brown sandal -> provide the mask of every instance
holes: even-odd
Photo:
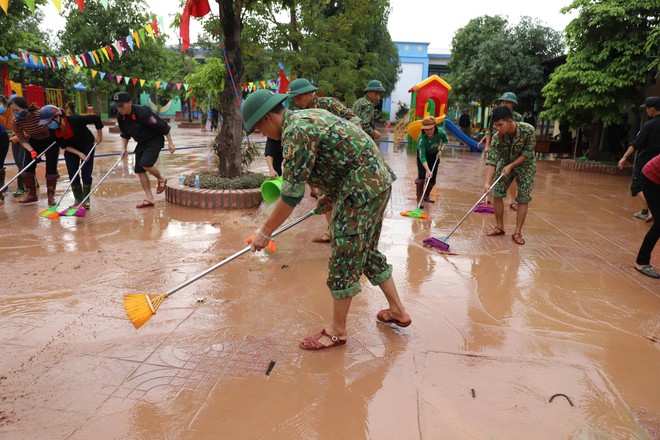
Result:
[[[494,227],[494,228],[486,233],[487,236],[495,236],[504,235],[505,233],[506,232],[502,229],[498,227]]]
[[[345,345],[347,341],[346,339],[342,339],[337,336],[327,334],[324,328],[319,333],[307,337],[300,342],[299,347],[304,350],[309,350],[314,351],[321,350],[338,346]],[[324,336],[331,340],[332,344],[330,345],[325,345],[319,341]]]
[[[524,239],[520,233],[514,233],[513,235],[512,233],[512,238],[515,243],[519,245],[523,245],[525,244],[525,240]]]
[[[515,202],[513,202],[509,205],[510,209],[514,210],[515,211],[519,210],[518,209],[518,203],[514,201]]]

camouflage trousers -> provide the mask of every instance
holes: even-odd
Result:
[[[523,165],[513,169],[511,173],[507,176],[503,177],[493,189],[493,198],[504,198],[514,178],[518,185],[518,193],[515,199],[519,204],[528,204],[532,199],[531,194],[534,184],[534,177],[536,172],[536,168],[535,164],[530,165]],[[503,166],[498,165],[496,168],[495,176],[499,176],[501,174]]]
[[[377,250],[384,215],[391,193],[391,187],[374,199],[359,207],[347,209],[338,207],[339,203],[335,204],[335,209],[331,223],[332,251],[329,263],[329,272],[327,284],[334,299],[340,299],[352,297],[361,291],[360,278],[364,274],[372,285],[378,285],[386,281],[392,275],[392,266],[388,264],[385,256]],[[346,236],[346,230],[357,232]]]

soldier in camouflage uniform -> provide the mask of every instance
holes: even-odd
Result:
[[[310,83],[307,79],[299,78],[291,82],[287,90],[289,97],[289,109],[295,111],[303,109],[320,108],[352,122],[358,126],[360,123],[360,118],[356,117],[352,110],[342,104],[338,99],[329,97],[318,97],[315,92],[318,89]],[[327,243],[331,242],[329,233],[325,232],[322,236],[313,238],[313,241],[319,243]],[[330,207],[324,212],[329,225],[331,217]],[[318,198],[318,188],[312,188],[310,196]]]
[[[488,152],[486,161],[487,171],[485,190],[488,190],[495,175],[503,175],[493,191],[496,226],[485,235],[492,236],[505,234],[503,222],[503,198],[506,194],[507,190],[514,178],[518,185],[518,194],[516,198],[518,206],[515,231],[512,237],[515,243],[521,245],[526,244],[521,233],[527,213],[533,187],[536,170],[535,151],[535,129],[530,124],[514,121],[511,109],[507,106],[499,106],[493,112],[492,117],[497,133],[493,138],[492,148]]]
[[[513,92],[505,92],[498,100],[500,105],[504,105],[510,108],[512,112],[514,122],[523,122],[523,116],[514,110],[515,106],[518,104],[517,97]],[[491,117],[486,135],[480,140],[478,146],[485,142],[484,152],[486,153],[490,150],[493,131],[493,119]],[[509,193],[512,201],[509,206],[515,211],[518,209],[518,204],[515,200],[517,193],[517,185],[514,180],[509,188]]]
[[[358,126],[321,109],[310,109],[293,112],[280,105],[288,96],[261,89],[246,97],[242,110],[245,128],[249,131],[257,128],[268,137],[282,140],[284,157],[281,196],[274,209],[252,241],[252,251],[260,250],[269,244],[271,235],[290,215],[303,197],[306,183],[321,189],[324,195],[317,201],[317,208],[333,201],[331,231],[332,239],[327,284],[334,300],[332,323],[320,332],[304,339],[299,346],[306,350],[318,350],[345,344],[347,338],[346,321],[352,298],[361,290],[360,278],[363,273],[372,284],[381,287],[390,307],[380,311],[376,317],[379,321],[405,327],[411,324],[411,320],[400,300],[392,275],[392,267],[377,249],[384,214],[391,192],[391,186],[396,177],[383,158],[377,146]]]
[[[377,80],[371,80],[364,89],[365,96],[356,100],[353,106],[353,113],[360,119],[362,129],[374,139],[376,140],[381,137],[380,133],[374,128],[376,118],[375,109],[375,104],[377,104],[381,98],[381,93],[386,92],[381,82]]]
[[[330,97],[318,97],[316,93],[317,87],[313,86],[307,79],[299,78],[290,83],[286,93],[289,95],[289,109],[296,111],[297,110],[315,108],[319,108],[324,109],[340,117],[359,125],[361,120],[354,114],[352,110],[341,103],[338,99]]]

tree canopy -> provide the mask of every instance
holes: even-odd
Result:
[[[565,31],[568,48],[566,63],[558,67],[550,77],[550,81],[543,89],[548,117],[564,120],[577,127],[601,123],[606,126],[620,123],[622,109],[638,107],[642,101],[645,86],[656,73],[660,43],[657,34],[660,17],[657,0],[575,0],[565,11],[578,10],[578,16],[570,22]]]
[[[479,101],[483,105],[491,105],[506,90],[517,94],[520,109],[533,110],[535,102],[539,100],[544,82],[542,62],[549,58],[559,55],[562,49],[562,42],[560,33],[544,25],[540,20],[523,16],[517,25],[511,26],[506,19],[499,16],[483,16],[470,20],[467,25],[456,32],[452,41],[452,58],[449,64],[451,70],[450,81],[454,92],[459,101],[466,104],[472,101]]]

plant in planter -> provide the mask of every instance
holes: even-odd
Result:
[[[259,188],[263,182],[267,179],[267,175],[247,171],[255,157],[260,156],[262,151],[258,144],[248,141],[244,141],[241,146],[241,156],[242,174],[236,177],[230,178],[222,176],[218,170],[210,170],[198,172],[184,177],[184,185],[194,187],[195,177],[199,176],[199,187],[203,189],[246,189]],[[216,151],[216,140],[213,140],[209,145],[212,151]],[[218,158],[216,156],[213,163],[217,165]]]

